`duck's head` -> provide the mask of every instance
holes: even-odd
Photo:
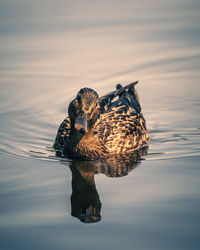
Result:
[[[68,111],[71,122],[72,129],[74,129],[78,131],[82,134],[87,133],[92,126],[95,121],[96,121],[97,115],[98,95],[95,91],[89,88],[82,88],[78,93],[75,99],[69,104]]]

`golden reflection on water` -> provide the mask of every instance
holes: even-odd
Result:
[[[94,175],[97,174],[104,174],[109,177],[117,178],[126,176],[131,171],[137,167],[141,160],[141,157],[147,155],[147,148],[143,148],[136,153],[130,155],[122,156],[113,156],[103,161],[81,161],[76,160],[72,161],[70,165],[70,169],[72,173],[72,184],[71,207],[71,215],[77,218],[82,222],[86,223],[99,222],[101,219],[101,208],[102,206],[98,192],[96,187]]]

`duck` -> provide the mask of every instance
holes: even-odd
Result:
[[[134,86],[139,82],[135,81],[123,87],[121,84],[117,84],[115,90],[101,97],[99,97],[96,91],[87,87],[80,89],[75,98],[69,103],[68,110],[68,115],[61,124],[57,133],[54,144],[54,148],[57,156],[63,157],[92,159],[97,158],[105,158],[110,156],[127,155],[136,152],[148,146],[149,137],[138,94]]]

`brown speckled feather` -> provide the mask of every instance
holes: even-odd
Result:
[[[69,139],[70,135],[71,125],[70,118],[68,117],[67,116],[61,124],[58,130],[56,138],[54,144],[54,149],[55,149],[58,156],[63,156],[63,150],[69,143]]]
[[[109,154],[120,154],[129,153],[137,150],[146,144],[148,140],[148,135],[143,118],[140,117],[140,114],[136,114],[135,111],[130,108],[127,110],[124,105],[120,107],[114,107],[102,114],[101,114],[100,118],[94,126],[94,133],[98,135],[99,142],[104,145],[106,149]]]

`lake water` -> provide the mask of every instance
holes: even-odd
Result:
[[[92,1],[52,0],[41,1],[9,0],[0,2],[0,142],[0,250],[42,249],[71,250],[105,249],[130,250],[134,249],[175,250],[196,250],[200,248],[200,123],[200,2],[195,0],[160,1],[128,0],[123,1],[113,0]],[[143,154],[140,159],[124,160],[106,163],[72,162],[68,159],[60,159],[56,157],[52,147],[59,125],[67,114],[67,105],[81,87],[91,87],[101,95],[113,90],[118,82],[126,84],[139,79],[137,87],[143,106],[143,111],[151,138],[147,155]],[[96,223],[83,223],[77,217],[78,206],[91,200],[95,203]]]

